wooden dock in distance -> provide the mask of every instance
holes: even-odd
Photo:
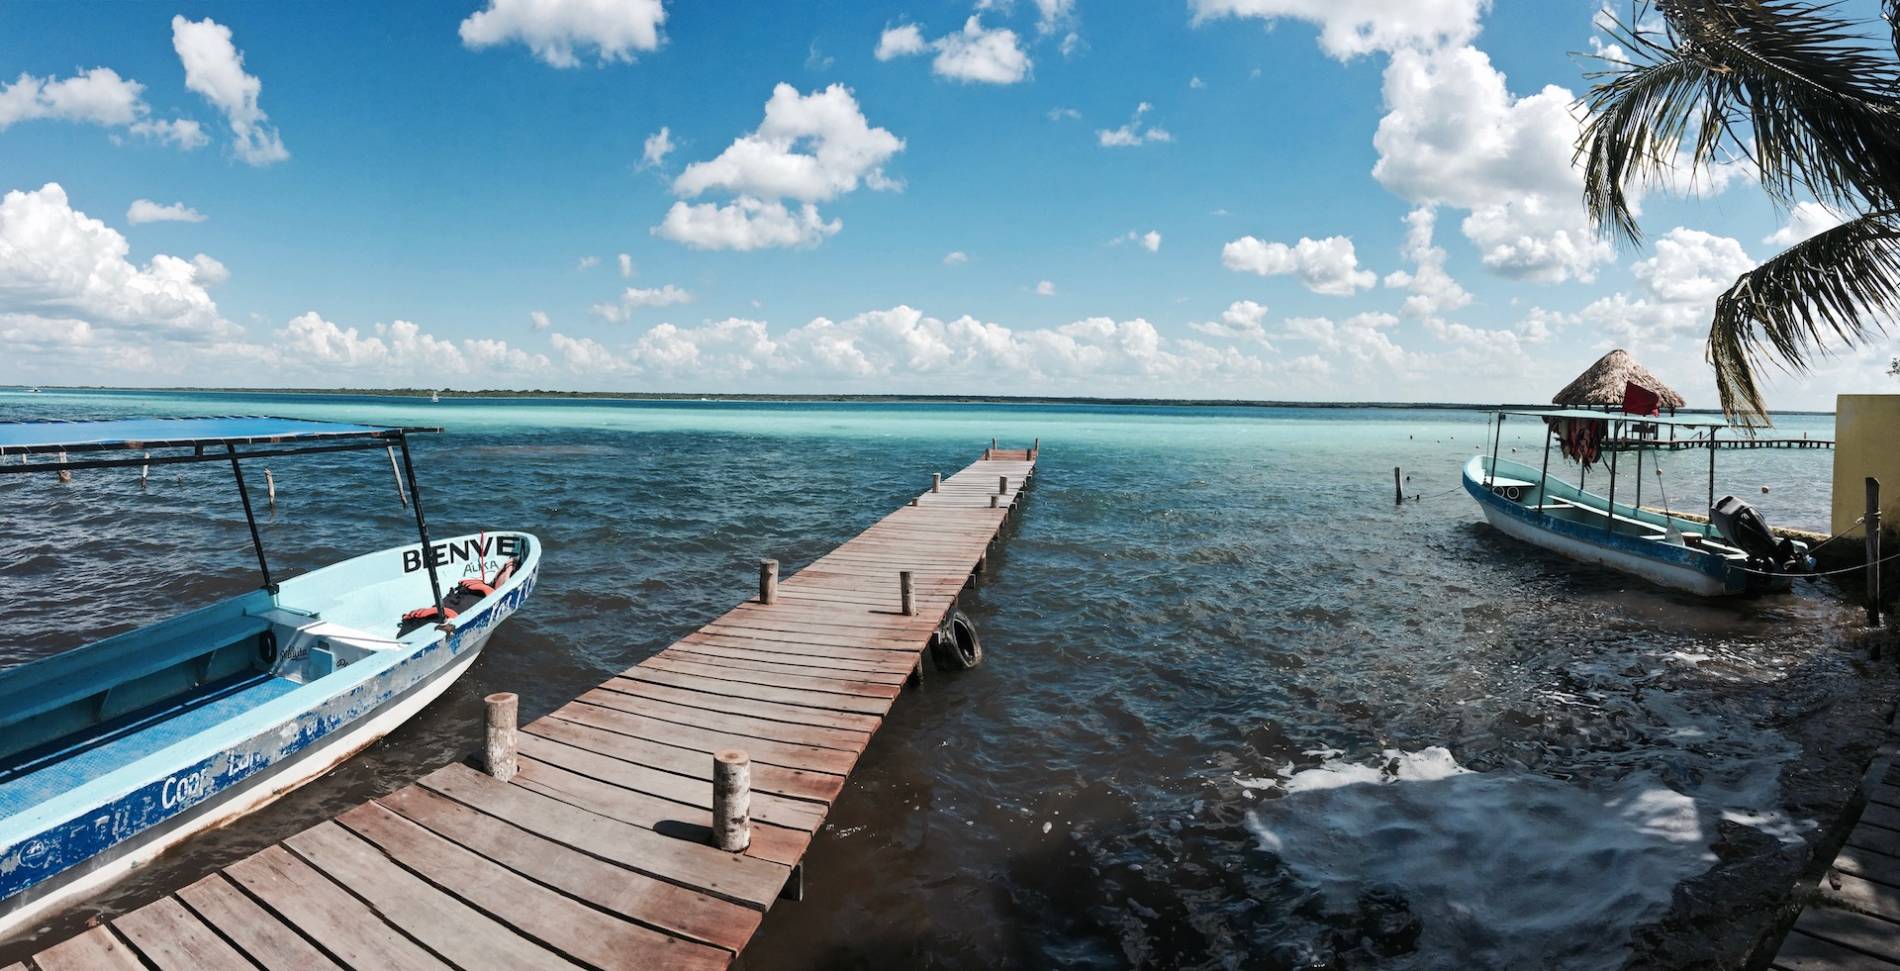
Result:
[[[1890,732],[1861,784],[1866,799],[1861,815],[1791,928],[1780,943],[1770,966],[1778,971],[1873,971],[1877,969],[1900,969],[1900,741]]]
[[[923,676],[927,650],[974,572],[981,569],[1034,472],[1038,450],[999,451],[993,444],[983,457],[781,583],[774,564],[761,570],[761,594],[559,709],[512,732],[512,696],[492,698],[487,760],[497,775],[452,764],[405,788],[342,813],[139,909],[61,942],[4,971],[66,971],[79,968],[246,969],[553,967],[712,969],[730,965],[778,898],[802,893],[801,861],[849,774],[908,680]],[[740,853],[714,846],[714,754],[740,748],[750,760],[750,844]]]

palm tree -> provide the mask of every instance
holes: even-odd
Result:
[[[1841,16],[1838,4],[1774,0],[1633,0],[1631,16],[1611,29],[1627,57],[1607,57],[1586,100],[1589,116],[1577,147],[1585,169],[1584,198],[1592,219],[1605,234],[1631,244],[1641,243],[1630,190],[1680,172],[1684,152],[1695,171],[1725,159],[1746,159],[1754,166],[1769,197],[1786,209],[1808,196],[1850,217],[1841,225],[1800,242],[1740,277],[1715,302],[1707,349],[1724,410],[1735,420],[1758,423],[1766,412],[1755,370],[1770,353],[1792,372],[1801,373],[1831,338],[1850,345],[1880,335],[1900,304],[1900,0],[1883,0],[1886,24],[1856,22]]]

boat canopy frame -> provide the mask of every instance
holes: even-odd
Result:
[[[400,484],[406,483],[438,620],[445,620],[441,586],[408,441],[410,434],[440,433],[440,427],[369,425],[271,417],[231,416],[198,418],[149,418],[106,420],[32,420],[0,423],[0,475],[63,473],[82,470],[228,462],[233,473],[265,588],[274,595],[279,588],[273,579],[241,465],[246,460],[349,451],[384,450],[394,459],[399,450],[401,466]],[[93,454],[140,451],[137,457],[68,459],[68,453]],[[55,456],[55,461],[28,461],[29,456]],[[7,464],[11,455],[20,455],[19,463]]]

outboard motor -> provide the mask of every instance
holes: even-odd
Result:
[[[1776,537],[1760,514],[1752,506],[1733,496],[1725,496],[1711,508],[1711,521],[1727,540],[1748,555],[1750,565],[1777,572],[1797,571],[1806,565],[1805,546],[1790,539]]]

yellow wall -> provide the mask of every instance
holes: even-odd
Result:
[[[1876,395],[1837,395],[1831,526],[1834,533],[1852,530],[1852,535],[1865,536],[1855,522],[1866,510],[1864,478],[1872,475],[1881,482],[1882,525],[1892,527],[1900,510],[1900,394]]]

